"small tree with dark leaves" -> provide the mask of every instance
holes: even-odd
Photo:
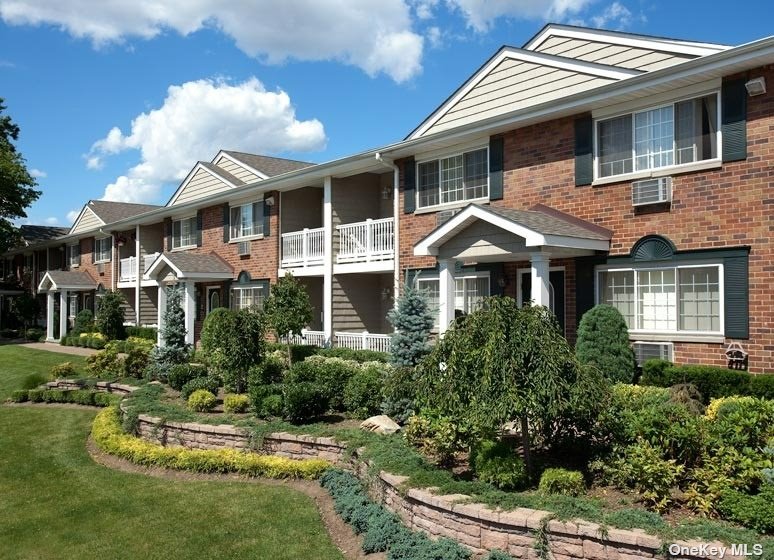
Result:
[[[291,347],[291,341],[292,335],[301,335],[302,330],[312,321],[312,309],[309,296],[305,288],[290,273],[281,278],[271,288],[271,292],[264,305],[264,313],[267,324],[275,333],[278,339],[287,336],[288,363],[292,362]]]
[[[390,354],[393,365],[400,367],[415,367],[430,350],[429,337],[434,324],[434,318],[429,306],[428,300],[424,292],[406,284],[403,291],[397,302],[397,306],[388,312],[387,316],[394,329],[391,338]]]
[[[109,339],[114,340],[124,339],[126,335],[124,324],[124,310],[122,306],[125,302],[124,296],[119,291],[109,291],[104,294],[100,301],[95,322],[95,328]]]

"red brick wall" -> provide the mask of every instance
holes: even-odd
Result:
[[[76,270],[86,272],[98,283],[102,284],[107,291],[112,288],[113,269],[116,264],[116,258],[111,258],[111,261],[104,263],[104,271],[100,273],[96,264],[94,264],[95,254],[94,255],[95,237],[91,237],[80,240],[80,249],[81,253],[80,266]]]
[[[575,187],[574,182],[574,116],[510,131],[504,135],[505,152],[504,198],[491,204],[498,206],[524,209],[541,203],[613,230],[610,255],[626,255],[637,240],[648,234],[659,234],[670,238],[680,250],[750,245],[750,339],[741,342],[750,355],[750,369],[757,372],[774,370],[774,303],[771,274],[774,269],[774,246],[771,241],[774,230],[774,144],[770,139],[774,130],[774,93],[748,98],[748,159],[725,164],[722,168],[673,176],[673,202],[669,211],[649,212],[635,211],[631,205],[630,192],[631,180],[607,185]],[[401,177],[400,250],[400,267],[434,267],[434,257],[414,257],[413,245],[436,227],[436,214],[409,215],[403,213],[403,181]],[[725,364],[722,352],[725,346],[718,344],[675,343],[675,357],[678,362]],[[574,288],[567,275],[567,324],[574,323]],[[750,72],[751,76],[764,75],[769,83],[774,83],[774,66],[770,66]]]

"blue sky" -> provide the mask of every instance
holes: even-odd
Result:
[[[549,20],[656,35],[736,45],[772,34],[773,5],[763,1],[744,2],[744,8],[719,10],[706,1],[568,0],[287,0],[281,3],[267,0],[159,0],[150,7],[132,2],[93,2],[89,0],[0,0],[0,95],[23,132],[18,146],[36,174],[43,194],[30,210],[28,223],[66,224],[89,197],[164,204],[195,160],[209,160],[222,148],[321,162],[402,139],[503,44],[521,46]]]

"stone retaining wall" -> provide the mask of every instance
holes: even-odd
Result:
[[[70,390],[94,390],[96,391],[127,395],[135,391],[138,387],[130,385],[116,383],[104,381],[97,381],[94,386],[88,386],[80,382],[74,380],[64,379],[58,379],[45,384],[47,389]]]

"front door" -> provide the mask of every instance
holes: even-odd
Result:
[[[220,300],[220,287],[207,287],[207,306],[206,313],[209,314],[213,310],[217,308],[221,307]]]
[[[551,270],[549,273],[549,288],[550,308],[556,317],[563,333],[566,333],[565,326],[565,279],[564,270]],[[532,299],[531,294],[531,271],[528,270],[521,273],[521,278],[520,289],[522,305],[528,305]]]

